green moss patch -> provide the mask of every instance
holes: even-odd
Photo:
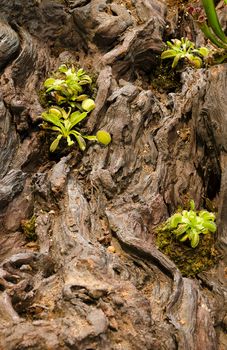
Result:
[[[156,65],[154,70],[151,74],[151,86],[161,92],[167,92],[167,93],[179,91],[180,90],[182,85],[180,76],[180,72],[175,69],[172,69],[171,64],[171,62],[161,62],[160,60],[159,64]],[[182,62],[180,62],[180,66],[182,67]]]
[[[159,249],[173,261],[177,266],[181,272],[183,276],[188,277],[194,277],[199,273],[208,269],[215,265],[220,257],[220,255],[214,245],[215,243],[215,234],[200,235],[200,242],[196,248],[192,248],[189,242],[182,242],[178,241],[176,237],[171,231],[165,231],[157,230],[156,243]]]

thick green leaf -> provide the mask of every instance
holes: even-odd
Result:
[[[188,234],[187,233],[183,235],[180,239],[181,242],[183,242],[187,240],[188,238]]]
[[[94,100],[89,98],[87,99],[86,99],[82,101],[82,105],[81,105],[84,110],[88,112],[92,111],[96,106]]]
[[[103,144],[104,145],[108,145],[111,141],[111,136],[107,131],[103,130],[99,130],[96,134],[96,135],[98,142]]]
[[[72,141],[70,137],[71,136],[67,136],[67,140],[68,146],[72,146],[74,143],[73,139]]]
[[[215,232],[217,228],[215,223],[211,221],[204,221],[203,224],[204,228],[207,228],[210,232],[214,233]]]
[[[82,137],[82,135],[80,134],[81,133],[75,130],[70,130],[69,135],[74,135],[75,137],[80,136]]]
[[[191,210],[189,211],[187,213],[187,210],[185,216],[192,224],[196,224],[197,220],[197,215],[195,211]]]
[[[172,65],[172,68],[175,68],[177,65],[182,56],[182,54],[177,54],[174,58]]]
[[[46,121],[51,123],[55,125],[60,127],[61,129],[62,125],[61,122],[58,117],[54,115],[47,112],[43,112],[42,114],[42,118]]]
[[[209,55],[210,51],[209,49],[205,47],[202,47],[196,50],[201,56],[206,57]]]
[[[184,38],[180,39],[182,40],[176,39],[172,39],[172,41],[175,47],[176,46],[178,48],[179,48],[183,45],[181,44],[184,44]]]
[[[89,97],[85,94],[81,94],[83,95],[76,96],[75,99],[77,101],[83,101],[87,99]]]
[[[78,135],[76,136],[75,136],[78,143],[80,149],[83,151],[86,149],[86,143],[82,136]]]
[[[171,49],[172,50],[167,50],[163,52],[162,51],[161,58],[162,59],[166,59],[174,57],[178,54],[177,53],[175,50]]]
[[[67,120],[64,120],[64,125],[66,133],[67,133],[71,130],[72,126],[72,125],[69,119],[65,119]]]
[[[47,79],[46,79],[43,85],[45,86],[43,87],[50,88],[48,87],[53,86],[56,81],[57,80],[53,78],[49,78]]]
[[[191,240],[191,247],[194,248],[198,245],[199,241],[199,233],[195,231],[192,236],[190,242]]]
[[[53,106],[49,108],[48,112],[53,115],[59,118],[63,117],[62,116],[62,109],[60,107],[56,106]]]
[[[47,93],[53,90],[61,90],[62,88],[62,84],[64,84],[64,80],[58,79],[51,78],[47,79],[44,83],[44,87],[46,87],[47,88],[46,93]]]
[[[205,220],[209,220],[214,221],[215,219],[215,214],[207,211],[205,210],[203,210],[199,212],[199,217],[200,217]]]
[[[211,27],[213,32],[216,34],[216,35],[222,42],[227,44],[227,37],[222,29],[221,25],[219,21],[215,6],[215,2],[212,0],[202,0],[202,3],[205,10],[209,27]]]
[[[81,77],[80,84],[81,85],[91,84],[92,83],[92,79],[87,75],[84,75]]]
[[[182,222],[182,214],[178,213],[175,213],[177,214],[172,215],[169,222],[170,222],[170,229],[176,228],[178,225],[178,224]]]
[[[189,54],[188,56],[187,54],[187,57],[190,63],[196,67],[197,68],[201,68],[203,63],[202,59],[200,57],[192,55],[193,54]]]
[[[60,65],[60,67],[58,69],[59,72],[66,73],[68,70],[67,66],[64,64]]]
[[[80,68],[77,73],[78,78],[79,77],[85,74],[85,71],[81,68]]]
[[[59,142],[62,137],[62,135],[58,135],[57,137],[52,143],[50,147],[50,152],[54,152],[58,146]]]
[[[184,233],[185,233],[188,228],[188,225],[184,224],[180,224],[177,228],[178,229],[173,230],[173,233],[177,235],[178,236],[179,236]]]
[[[189,204],[190,202],[190,208],[193,212],[195,209],[195,204],[194,200],[190,200]]]
[[[81,121],[86,118],[87,114],[86,112],[81,113],[77,111],[73,113],[72,113],[69,118],[71,123],[71,128],[77,124]]]
[[[71,101],[68,101],[69,105],[73,108],[77,107],[76,106],[76,103]]]
[[[82,92],[83,90],[79,83],[76,82],[71,80],[66,80],[66,82],[68,86],[68,87],[72,89],[71,92],[72,95],[73,93],[77,95],[79,93],[77,92]]]

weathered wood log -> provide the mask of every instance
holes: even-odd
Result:
[[[185,198],[194,198],[197,207],[201,207],[205,198],[216,203],[218,210],[218,228],[217,243],[225,256],[227,227],[226,209],[227,197],[227,156],[226,131],[227,126],[226,92],[227,64],[196,70],[188,68],[181,72],[181,89],[169,91],[155,89],[149,76],[160,63],[163,35],[168,20],[167,11],[170,5],[157,0],[122,1],[92,0],[38,1],[34,0],[13,2],[2,0],[0,12],[0,65],[1,73],[0,128],[1,132],[0,151],[0,349],[8,350],[25,349],[76,349],[137,350],[141,349],[222,350],[227,346],[225,329],[227,324],[224,257],[215,267],[192,278],[184,278],[174,262],[158,250],[155,243],[155,229],[180,205],[184,205]],[[49,156],[48,138],[38,126],[43,108],[40,103],[39,92],[47,75],[62,63],[74,61],[97,76],[97,89],[96,106],[84,128],[93,133],[103,127],[111,133],[112,141],[107,148],[92,143],[83,154],[76,147],[63,155]],[[31,228],[37,237],[36,242],[28,242],[25,235],[26,225],[32,224],[31,217],[35,217],[35,227]],[[176,21],[172,18],[171,30],[176,30]]]

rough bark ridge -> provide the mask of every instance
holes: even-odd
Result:
[[[177,267],[154,246],[154,228],[169,216],[186,197],[194,198],[197,206],[201,205],[204,197],[217,200],[219,213],[218,243],[222,249],[226,249],[227,218],[226,214],[227,192],[227,123],[226,96],[227,66],[223,65],[197,70],[188,69],[182,75],[182,88],[178,92],[160,93],[148,84],[148,75],[157,63],[162,47],[162,39],[168,17],[170,30],[176,31],[178,11],[176,6],[174,15],[167,17],[167,5],[157,0],[128,0],[124,1],[90,0],[51,1],[47,0],[15,1],[1,0],[0,67],[1,71],[0,122],[1,135],[0,148],[0,223],[1,227],[0,246],[0,349],[8,350],[81,349],[131,350],[158,349],[206,350],[225,349],[227,342],[224,330],[227,323],[223,260],[215,268],[193,279],[183,278]],[[107,149],[93,144],[82,154],[76,149],[62,157],[49,158],[47,138],[37,125],[42,108],[39,102],[38,92],[45,77],[61,63],[74,60],[86,69],[90,69],[98,75],[96,106],[85,127],[92,133],[102,127],[112,133],[112,142]],[[21,230],[21,221],[30,218],[34,213],[36,220],[37,244],[28,244]],[[111,252],[110,245],[115,247],[116,253]]]

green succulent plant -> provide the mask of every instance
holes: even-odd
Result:
[[[81,110],[81,103],[88,98],[87,94],[83,94],[83,87],[92,83],[92,79],[86,73],[83,69],[76,70],[74,66],[69,69],[66,65],[62,65],[57,69],[59,70],[55,73],[55,77],[51,77],[45,80],[44,84],[45,92],[53,100],[59,105],[65,104],[69,104],[73,108],[75,107]]]
[[[201,68],[203,64],[203,62],[202,58],[208,57],[209,53],[209,49],[205,47],[197,48],[195,48],[195,44],[192,42],[187,38],[181,38],[181,40],[177,39],[172,39],[172,42],[168,41],[167,42],[168,49],[162,52],[161,57],[161,59],[166,59],[173,58],[172,68],[175,68],[181,59],[185,59],[196,68]]]
[[[194,248],[198,245],[199,241],[199,236],[200,234],[214,233],[217,228],[215,222],[215,214],[211,212],[205,211],[207,210],[202,210],[198,212],[195,211],[195,204],[193,200],[190,201],[190,211],[185,210],[176,213],[171,216],[166,222],[161,231],[166,231],[166,230],[170,231],[182,242],[189,240],[192,248]]]
[[[75,70],[73,65],[70,69],[65,65],[61,65],[53,77],[46,79],[44,83],[45,93],[48,98],[50,97],[49,103],[53,103],[42,115],[43,123],[41,124],[44,129],[50,130],[56,134],[56,137],[50,146],[50,151],[53,152],[58,148],[60,140],[65,138],[69,147],[73,145],[77,140],[80,150],[86,150],[86,140],[93,140],[105,145],[109,144],[111,140],[110,134],[104,130],[99,130],[96,135],[82,135],[78,128],[78,124],[85,119],[90,112],[96,107],[95,102],[85,91],[89,92],[88,86],[92,83],[92,79],[86,73],[83,69]]]
[[[46,111],[42,113],[42,117],[45,122],[41,124],[44,129],[48,129],[56,133],[57,135],[53,142],[51,143],[50,147],[50,151],[54,152],[57,148],[61,139],[66,138],[68,146],[72,146],[76,140],[80,148],[83,152],[86,148],[86,143],[85,139],[90,140],[97,141],[105,145],[106,145],[111,141],[111,137],[109,133],[103,130],[97,132],[108,136],[108,142],[104,139],[99,139],[101,138],[94,135],[82,135],[79,130],[74,127],[87,117],[88,112],[84,112],[76,111],[71,113],[71,107],[67,113],[63,108],[56,106],[52,106]]]

